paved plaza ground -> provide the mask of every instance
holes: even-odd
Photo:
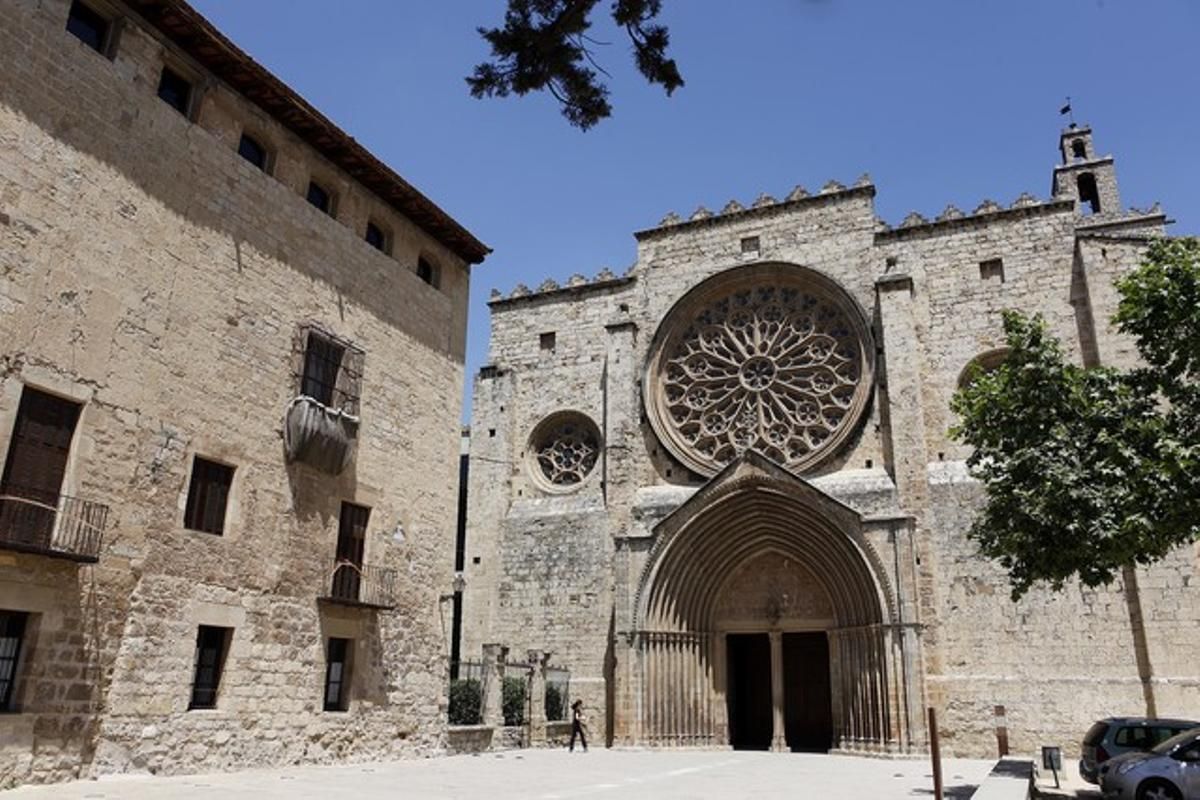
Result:
[[[587,753],[558,750],[527,750],[422,760],[325,767],[306,767],[173,777],[122,776],[50,786],[24,787],[0,794],[4,800],[202,800],[252,797],[256,800],[296,800],[429,798],[433,800],[551,800],[625,798],[737,798],[806,800],[810,798],[868,798],[878,800],[932,797],[930,766],[926,760],[892,760],[820,755],[719,751],[636,751],[595,749]],[[943,764],[947,798],[966,799],[992,767],[993,761],[948,759]]]

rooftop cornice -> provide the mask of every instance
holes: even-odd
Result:
[[[868,176],[863,175],[853,186],[848,187],[831,180],[818,194],[810,194],[801,187],[797,187],[781,202],[768,195],[762,195],[748,208],[735,201],[731,201],[718,213],[714,213],[701,206],[689,218],[684,219],[673,213],[667,215],[658,226],[634,232],[635,240],[642,241],[664,235],[773,215],[807,206],[814,206],[861,196],[874,197],[876,191]]]
[[[1114,234],[1086,230],[1076,234],[1076,239],[1082,241],[1095,241],[1099,242],[1143,244],[1165,237],[1165,234],[1154,234],[1150,233],[1134,234],[1129,233],[1123,234]]]
[[[572,276],[566,285],[560,285],[552,279],[547,279],[535,290],[531,290],[523,284],[518,284],[507,297],[494,288],[487,304],[491,307],[501,307],[520,303],[524,301],[538,301],[569,296],[576,296],[624,286],[636,281],[632,266],[625,275],[619,276],[604,268],[595,278],[590,281],[583,276],[578,274]]]
[[[1084,221],[1076,225],[1077,235],[1084,235],[1088,233],[1096,233],[1109,229],[1117,229],[1134,225],[1144,225],[1148,223],[1166,224],[1170,223],[1165,213],[1160,210],[1157,205],[1146,211],[1133,209],[1121,215],[1090,222]]]
[[[1025,193],[1007,209],[990,200],[985,200],[970,214],[963,214],[951,205],[937,219],[929,220],[914,212],[909,214],[899,227],[876,231],[875,236],[876,241],[892,241],[915,235],[939,232],[952,229],[972,227],[997,221],[1073,211],[1075,201],[1068,199],[1054,199],[1040,201]]]
[[[1096,158],[1076,161],[1066,164],[1061,164],[1055,165],[1054,169],[1055,173],[1091,168],[1100,165],[1112,164],[1115,158],[1111,155]]]
[[[184,0],[123,0],[126,4],[146,22],[238,94],[257,106],[358,182],[469,264],[479,263],[492,251],[453,218],[305,100],[295,91],[238,47]]]

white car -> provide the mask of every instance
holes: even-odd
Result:
[[[1123,754],[1107,761],[1100,768],[1099,781],[1104,797],[1122,800],[1200,800],[1200,728],[1196,728],[1167,739],[1148,752]]]

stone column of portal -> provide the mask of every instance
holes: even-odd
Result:
[[[614,638],[609,644],[615,659],[606,670],[604,719],[609,727],[606,732],[611,742],[626,744],[646,744],[645,666],[646,654],[634,630],[633,612],[641,563],[630,551],[642,543],[629,538],[629,527],[617,521],[628,520],[634,492],[642,482],[636,478],[637,460],[625,457],[641,445],[639,375],[636,355],[637,327],[626,310],[615,312],[605,325],[607,340],[604,365],[602,427],[604,449],[599,467],[613,544],[612,598],[613,618],[610,631]]]
[[[926,432],[921,393],[921,347],[917,333],[913,279],[907,274],[887,274],[875,281],[884,356],[883,362],[886,390],[882,395],[891,450],[891,466],[898,492],[901,508],[913,515],[909,524],[893,528],[894,534],[904,536],[903,554],[912,564],[900,564],[901,575],[897,576],[898,605],[904,610],[901,619],[888,620],[902,627],[901,654],[903,693],[907,702],[906,722],[910,729],[907,737],[918,750],[927,747],[924,670],[919,631],[922,618],[937,607],[936,565],[923,513],[928,505],[928,456],[925,439]],[[914,573],[911,581],[903,580],[909,569]]]
[[[916,329],[912,277],[902,274],[889,274],[877,279],[876,286],[884,356],[882,366],[886,383],[886,412],[890,436],[892,466],[902,508],[915,512],[926,507],[927,473],[926,431],[921,398],[920,349]]]
[[[771,746],[772,751],[779,752],[787,751],[785,728],[784,703],[784,688],[782,638],[782,632],[772,630],[769,634],[771,665],[771,679],[773,718],[773,734]]]
[[[508,647],[493,643],[482,645],[483,696],[482,723],[492,727],[494,732],[504,726],[503,709],[503,683]]]
[[[546,685],[546,670],[549,654],[539,650],[527,650],[527,660],[531,667],[530,695],[530,718],[529,722],[530,736],[530,746],[536,746],[545,745],[547,738],[547,721],[545,707]]]

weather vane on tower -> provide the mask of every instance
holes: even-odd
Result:
[[[1065,104],[1060,109],[1060,115],[1067,115],[1069,118],[1069,123],[1072,128],[1076,126],[1070,97],[1067,95]]]

